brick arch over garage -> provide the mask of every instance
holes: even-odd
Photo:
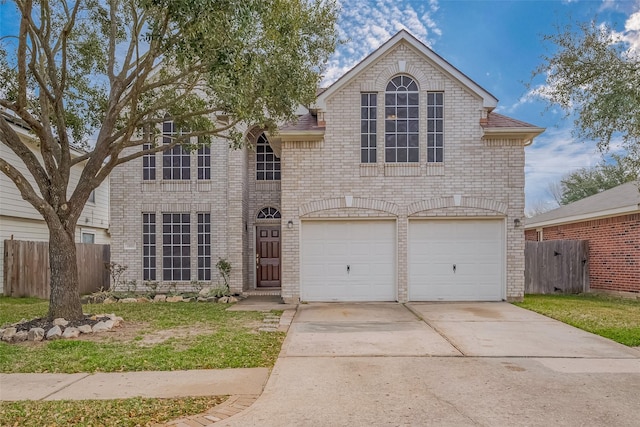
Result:
[[[457,202],[453,196],[451,197],[443,197],[424,200],[413,203],[408,206],[408,216],[414,215],[417,213],[436,209],[457,207],[468,208],[474,208],[497,212],[504,215],[507,215],[507,204],[493,200],[475,197],[461,197]]]
[[[398,217],[399,207],[395,204],[381,200],[361,198],[354,197],[350,199],[347,197],[342,197],[340,198],[334,198],[318,200],[313,201],[303,204],[299,207],[299,216],[302,217],[321,211],[337,209],[366,209],[384,212]]]

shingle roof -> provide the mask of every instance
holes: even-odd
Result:
[[[289,132],[304,131],[323,130],[326,128],[323,126],[318,126],[317,116],[312,115],[311,113],[308,113],[298,117],[296,121],[288,123],[283,126],[279,128],[279,131],[284,133]]]
[[[526,127],[537,128],[537,126],[518,120],[496,113],[488,113],[488,116],[486,124],[483,124],[483,127],[498,128],[522,128]]]
[[[640,182],[630,182],[577,201],[548,212],[540,214],[526,220],[526,227],[531,228],[537,226],[582,221],[588,218],[602,217],[619,215],[625,213],[640,212]]]

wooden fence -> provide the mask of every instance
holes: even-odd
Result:
[[[525,294],[579,293],[589,291],[588,252],[588,240],[550,240],[541,242],[527,241],[525,247]]]
[[[50,291],[49,277],[50,273],[49,263],[48,242],[41,242],[10,240],[4,240],[4,295],[18,297],[27,296],[48,299]],[[109,288],[110,280],[109,273],[104,264],[110,262],[110,245],[105,245],[76,243],[79,283],[79,294],[86,294]]]

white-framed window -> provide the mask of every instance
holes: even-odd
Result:
[[[190,153],[183,148],[182,145],[178,144],[172,148],[164,151],[163,154],[163,180],[190,180]],[[174,138],[178,137],[180,133],[176,128],[174,122],[170,120],[163,121],[163,144],[169,144],[173,142]]]
[[[146,154],[142,156],[143,168],[143,180],[147,181],[148,180],[156,180],[156,158],[155,153],[151,154]],[[142,145],[142,150],[148,150],[152,148],[152,144],[148,143]]]
[[[398,75],[388,82],[385,92],[385,162],[393,163],[419,162],[419,91],[417,83],[410,77],[405,75]]]
[[[95,204],[96,202],[96,191],[95,189],[90,192],[90,193],[87,200],[88,203],[92,203]]]
[[[264,133],[258,137],[256,144],[256,179],[260,181],[267,180],[265,181],[280,180],[281,175],[280,170],[280,159],[276,156],[268,142]]]
[[[197,216],[198,224],[197,222],[198,252],[198,271],[197,276],[199,280],[207,281],[211,280],[211,213],[198,213]]]
[[[143,213],[143,228],[142,232],[143,242],[143,280],[156,281],[156,213]]]
[[[188,281],[191,279],[190,274],[190,263],[191,259],[190,250],[190,213],[162,213],[162,252],[163,280],[168,281]]]
[[[94,244],[95,242],[95,234],[96,233],[83,230],[81,230],[81,242],[83,243]]]
[[[377,93],[361,93],[361,163],[376,163],[377,149],[377,143],[376,139],[377,135],[376,129],[377,123],[376,119],[377,109]]]
[[[434,163],[438,163],[443,162],[444,140],[444,92],[427,92],[427,162]]]
[[[209,145],[203,145],[201,144],[197,151],[197,168],[198,180],[211,180],[211,149]]]
[[[258,214],[256,218],[259,219],[280,219],[281,217],[280,211],[278,209],[271,207],[266,207],[262,209],[261,209]]]

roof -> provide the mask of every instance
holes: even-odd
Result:
[[[294,132],[305,131],[324,130],[325,126],[318,126],[317,116],[315,116],[311,113],[307,113],[298,117],[297,120],[288,123],[279,128],[280,133]]]
[[[525,127],[537,128],[537,126],[515,119],[496,113],[491,112],[488,115],[486,124],[482,127],[493,128],[519,128],[517,127],[527,128]]]
[[[436,66],[473,92],[483,100],[483,107],[491,109],[497,107],[498,99],[448,62],[403,28],[386,42],[351,69],[343,75],[319,95],[317,101],[320,106],[324,105],[325,100],[347,83],[372,63],[385,54],[395,46],[404,41],[420,52],[432,62]]]
[[[489,139],[496,138],[500,139],[505,138],[516,138],[524,140],[524,145],[530,145],[535,137],[544,132],[545,128],[541,128],[528,123],[505,116],[494,112],[489,112],[486,120],[481,120],[481,125],[484,132],[483,139]]]
[[[553,225],[565,224],[606,217],[610,217],[640,212],[640,182],[636,181],[627,183],[574,202],[551,211],[540,214],[526,220],[525,228],[529,229]]]

